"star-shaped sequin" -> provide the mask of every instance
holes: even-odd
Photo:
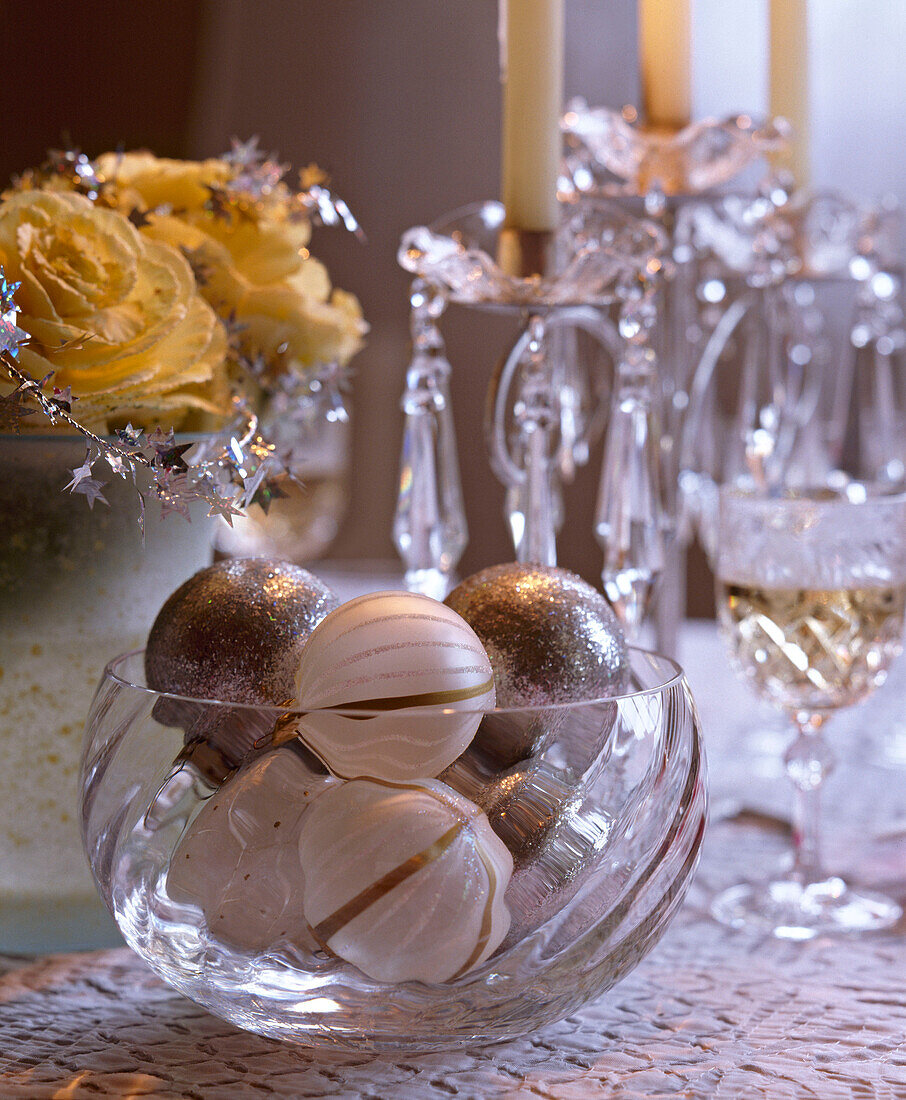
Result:
[[[140,229],[150,224],[150,220],[147,211],[135,207],[128,213],[128,219],[136,229]]]
[[[166,434],[158,427],[148,439],[148,443],[155,453],[153,460],[154,465],[165,470],[176,471],[186,471],[188,467],[182,456],[187,451],[191,449],[192,443],[177,445],[175,441],[175,434],[172,428]]]
[[[237,515],[239,516],[243,515],[242,509],[238,508],[227,498],[218,494],[210,499],[210,508],[207,514],[210,517],[221,516],[232,528],[232,517]]]
[[[0,396],[0,430],[11,430],[18,434],[20,433],[20,422],[23,418],[33,415],[36,410],[25,405],[26,395],[22,389],[17,387],[11,394]]]
[[[204,204],[204,208],[216,218],[223,220],[229,220],[231,217],[231,201],[229,193],[223,188],[209,185],[206,188],[209,193],[209,197]]]
[[[91,477],[93,462],[90,455],[86,455],[84,462],[80,467],[72,469],[73,478],[64,488],[64,490],[74,491],[79,484],[86,479]]]
[[[188,503],[179,496],[166,491],[159,491],[158,494],[161,504],[161,519],[166,518],[169,514],[174,513],[182,516],[186,521],[191,522],[191,518],[189,510]]]
[[[119,440],[125,445],[131,447],[140,447],[144,439],[144,430],[140,428],[134,428],[130,423],[123,429],[117,429],[115,433]]]
[[[4,314],[17,308],[14,301],[14,295],[21,285],[21,282],[10,283],[8,280],[1,266],[0,269],[0,314]]]
[[[265,479],[265,481],[259,486],[250,503],[259,505],[267,516],[270,507],[275,500],[287,498],[288,494],[282,490],[277,482],[271,479]]]
[[[176,445],[164,450],[157,450],[156,464],[168,470],[188,471],[188,466],[182,456],[187,451],[191,449],[192,443]]]
[[[69,488],[72,493],[81,494],[85,496],[91,509],[93,509],[94,504],[97,500],[109,506],[109,503],[103,495],[102,491],[106,483],[89,476],[79,479],[74,485],[71,481]]]
[[[54,386],[53,393],[53,397],[49,399],[66,413],[71,412],[72,404],[79,399],[72,394],[71,386],[67,385],[63,390]]]
[[[13,308],[0,314],[0,354],[9,354],[13,359],[17,358],[20,345],[30,339],[27,333],[16,325],[17,310]]]
[[[254,135],[244,142],[235,137],[231,138],[231,148],[229,153],[225,154],[223,158],[227,163],[239,167],[248,167],[259,163],[264,157],[264,153],[259,147],[259,135]]]

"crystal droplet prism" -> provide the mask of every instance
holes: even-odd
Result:
[[[660,492],[658,435],[654,429],[651,404],[653,354],[649,348],[630,345],[619,368],[615,397],[607,431],[595,519],[595,535],[604,552],[602,579],[605,593],[621,621],[631,634],[636,634],[646,613],[653,589],[664,567],[664,518]]]
[[[436,320],[445,306],[440,294],[421,280],[415,280],[411,296],[412,308],[413,358],[407,373],[402,408],[405,415],[398,496],[393,529],[394,542],[406,567],[405,579],[408,589],[443,599],[450,585],[450,578],[468,541],[449,387],[450,368]]]
[[[544,321],[537,315],[530,318],[528,326],[529,339],[520,363],[519,388],[514,410],[519,452],[523,457],[524,479],[521,487],[522,535],[515,543],[517,561],[555,565],[557,560],[552,458],[552,440],[558,413],[552,385]],[[511,517],[511,530],[516,534]]]

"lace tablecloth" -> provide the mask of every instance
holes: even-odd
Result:
[[[820,939],[804,944],[753,938],[719,928],[707,917],[707,904],[715,889],[768,870],[785,848],[785,782],[777,771],[771,713],[756,706],[731,676],[712,626],[688,626],[684,636],[684,661],[700,705],[711,757],[713,804],[720,819],[710,828],[697,878],[681,913],[656,949],[626,980],[577,1015],[521,1041],[451,1053],[397,1058],[315,1054],[238,1031],[170,991],[125,949],[24,961],[7,959],[0,983],[0,1098],[83,1098],[151,1096],[176,1100],[230,1100],[241,1097],[329,1097],[429,1100],[456,1097],[523,1097],[571,1100],[601,1095],[620,1097],[906,1098],[906,928],[860,939]],[[875,762],[882,732],[890,733],[906,695],[906,672],[890,684],[861,710],[839,720],[834,742],[842,764],[829,783],[825,814],[830,862],[902,897],[906,890],[906,772]]]

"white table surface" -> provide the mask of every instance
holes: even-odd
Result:
[[[719,928],[706,914],[713,892],[741,878],[767,872],[785,852],[786,783],[776,764],[776,719],[734,681],[712,624],[690,623],[683,630],[681,655],[699,705],[710,759],[713,807],[725,818],[711,822],[699,870],[685,905],[661,942],[628,978],[578,1015],[520,1041],[444,1054],[395,1058],[311,1053],[239,1031],[168,990],[127,949],[26,960],[5,959],[0,984],[0,1098],[84,1098],[150,1096],[176,1100],[232,1100],[239,1097],[456,1098],[716,1097],[898,1098],[906,1097],[906,927],[860,939],[820,938],[804,944],[761,939]],[[906,718],[906,667],[874,699],[838,721],[831,737],[842,763],[829,782],[825,807],[829,863],[901,898],[906,894],[906,771],[873,760],[883,735]],[[352,573],[329,578],[348,597],[359,583]],[[390,576],[374,578],[377,585],[393,584]]]

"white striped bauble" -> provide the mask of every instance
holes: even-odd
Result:
[[[474,804],[437,780],[393,784],[358,778],[327,791],[314,802],[303,819],[298,848],[303,871],[303,910],[314,939],[373,979],[385,982],[444,982],[470,972],[491,956],[506,936],[511,919],[503,898],[512,872],[513,860],[504,843],[494,834],[484,813]]]
[[[456,759],[473,739],[484,711],[495,707],[493,674],[487,654],[474,631],[458,614],[432,598],[411,592],[380,592],[359,597],[339,607],[322,620],[303,649],[296,679],[296,707],[305,714],[299,720],[298,733],[335,775],[346,778],[367,776],[390,780],[434,777]]]
[[[185,831],[171,859],[166,884],[168,896],[177,903],[200,908],[211,937],[254,954],[272,948],[278,941],[288,940],[298,948],[317,950],[301,911],[302,878],[298,842],[302,819],[310,803],[341,782],[327,774],[297,742],[298,753],[292,745],[277,748],[240,769],[207,801]]]

